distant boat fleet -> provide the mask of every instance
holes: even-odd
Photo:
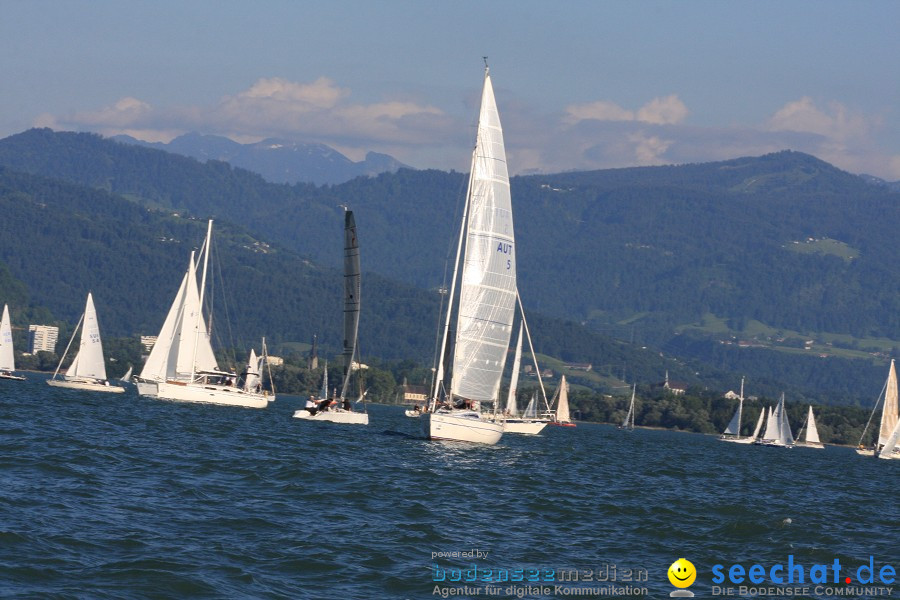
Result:
[[[481,103],[468,187],[458,236],[455,262],[446,307],[442,306],[430,393],[426,405],[405,411],[407,416],[420,418],[426,439],[496,444],[504,433],[536,435],[549,425],[572,427],[566,378],[563,374],[552,400],[547,399],[517,287],[515,241],[510,187],[503,136],[489,69],[485,63]],[[152,349],[139,375],[132,377],[131,367],[121,381],[135,384],[140,396],[174,401],[204,403],[263,409],[276,399],[270,372],[266,389],[267,349],[263,338],[260,356],[251,348],[244,373],[220,370],[213,352],[204,301],[211,251],[213,222],[209,220],[204,243],[197,254],[191,251],[187,268]],[[353,212],[345,208],[344,239],[343,357],[344,376],[340,390],[329,391],[326,366],[321,393],[292,415],[300,420],[368,425],[368,413],[353,407],[366,399],[360,364],[355,392],[351,392],[355,364],[359,366],[360,252]],[[46,382],[53,387],[121,394],[125,388],[107,380],[98,320],[92,294],[88,292],[85,309],[52,378]],[[742,378],[738,408],[720,439],[726,442],[783,447],[822,448],[811,405],[797,440],[792,436],[783,393],[777,405],[761,411],[751,436],[740,436],[744,399],[744,382]],[[873,448],[859,446],[858,453],[886,458],[900,458],[897,378],[893,359],[884,391],[878,439]],[[516,397],[524,334],[528,341],[538,378],[540,394],[534,393],[524,411],[519,412]],[[23,381],[24,377],[16,375],[8,306],[4,306],[0,330],[0,379]],[[517,308],[521,317],[505,409],[499,409],[499,393]],[[636,384],[620,430],[634,431]],[[77,353],[66,371],[59,373],[79,330],[81,334]],[[882,402],[880,396],[869,420],[870,424]]]

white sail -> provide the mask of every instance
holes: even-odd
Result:
[[[758,438],[759,435],[762,428],[763,420],[764,422],[766,412],[765,409],[761,409],[758,419],[751,438],[754,439]]]
[[[633,386],[633,390],[628,409],[627,413],[621,427],[624,428],[633,429],[634,427],[635,398],[636,392],[636,382]]]
[[[130,365],[126,372],[119,381],[127,382],[126,383],[131,381],[133,371],[133,367],[131,366]]]
[[[900,421],[895,426],[890,436],[886,440],[884,446],[880,451],[878,455],[881,458],[900,458],[896,451],[898,448],[898,442],[900,442]]]
[[[167,374],[167,378],[185,381],[190,381],[193,374],[200,372],[212,372],[218,370],[205,321],[202,312],[200,294],[197,284],[196,269],[192,260],[189,269],[180,318],[180,323],[176,330],[176,335],[170,350]]]
[[[536,408],[537,398],[536,393],[533,394],[522,415],[523,418],[537,418],[537,406]]]
[[[734,413],[733,417],[724,431],[723,434],[729,435],[733,435],[737,436],[740,432],[740,423],[741,411],[739,407]]]
[[[103,354],[98,321],[92,296],[90,292],[87,297],[86,305],[83,319],[79,351],[66,373],[66,378],[86,378],[102,380],[106,380],[106,372]]]
[[[188,269],[183,278],[180,286],[162,327],[140,374],[140,378],[149,381],[165,381],[168,371],[168,362],[177,327],[180,321],[180,315],[182,311],[184,294],[192,267]]]
[[[792,434],[784,401],[784,394],[782,394],[781,400],[779,406],[779,432],[778,441],[785,445],[791,445],[795,442]]]
[[[522,350],[523,332],[523,326],[521,322],[516,349],[514,357],[509,390],[506,406],[506,412],[508,416],[517,416],[516,396],[518,381]]]
[[[14,354],[10,317],[7,304],[5,304],[3,309],[2,320],[0,323],[0,371],[5,371],[10,372],[15,371]]]
[[[820,443],[819,437],[812,407],[810,405],[808,413],[807,427],[804,441],[808,443]]]
[[[328,364],[326,360],[323,371],[322,389],[321,387],[319,397],[320,399],[329,398],[328,368]]]
[[[767,417],[765,429],[762,439],[767,440],[775,440],[778,438],[780,425],[775,417],[773,407],[769,407]]]
[[[898,423],[898,387],[897,376],[894,361],[892,358],[886,386],[883,405],[878,439],[876,449],[886,445]]]
[[[558,400],[556,412],[556,417],[557,421],[566,423],[571,421],[568,400],[568,386],[564,375],[560,379]]]
[[[471,176],[465,253],[462,269],[451,387],[451,395],[490,403],[497,398],[510,340],[516,299],[516,268],[513,223],[509,181],[502,131],[490,77],[486,73],[479,120],[476,147]]]
[[[246,367],[246,375],[244,389],[248,391],[254,391],[256,387],[261,381],[259,361],[254,349],[251,348]]]

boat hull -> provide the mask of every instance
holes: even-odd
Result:
[[[107,383],[85,381],[55,380],[51,379],[46,382],[49,386],[87,391],[111,393],[122,393],[126,390],[123,387],[110,385]]]
[[[545,428],[548,423],[547,421],[539,421],[521,420],[513,419],[513,420],[505,420],[503,432],[508,433],[530,435],[537,435]]]
[[[24,381],[27,379],[23,376],[19,376],[6,372],[2,372],[4,373],[0,373],[0,379],[18,381]]]
[[[720,441],[733,443],[744,444],[753,444],[756,440],[752,437],[748,437],[740,438],[731,436],[727,437],[718,437]]]
[[[553,421],[555,422],[550,422],[549,425],[557,426],[562,427],[576,427],[576,424],[571,422],[567,422]]]
[[[816,449],[824,449],[824,444],[812,442],[806,442],[798,441],[794,443],[794,446],[801,447]]]
[[[410,409],[406,409],[408,410],[405,410],[405,416],[411,418],[417,418],[421,416],[422,415],[422,411],[418,411]]]
[[[157,382],[137,380],[134,380],[139,396],[156,397],[158,393]]]
[[[433,440],[462,441],[492,445],[497,443],[503,435],[504,427],[502,423],[495,423],[482,418],[479,413],[472,411],[450,411],[425,414],[421,417],[425,438]]]
[[[252,408],[265,408],[270,404],[266,395],[247,392],[238,388],[208,384],[192,384],[176,382],[156,382],[157,392],[155,396],[160,399],[186,402],[203,403]]]
[[[305,409],[295,411],[293,418],[315,421],[322,421],[335,423],[368,425],[369,421],[368,414],[364,412],[356,412],[341,410],[342,409],[321,411],[313,415]]]

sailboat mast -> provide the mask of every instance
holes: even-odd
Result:
[[[208,228],[205,243],[204,261],[199,296],[199,308],[196,316],[194,328],[195,332],[195,340],[191,368],[191,376],[190,381],[193,382],[196,374],[196,363],[197,349],[199,345],[200,327],[200,323],[202,319],[203,305],[206,278],[210,251],[211,233],[213,220],[208,220]]]
[[[739,397],[738,418],[738,426],[736,434],[736,438],[740,438],[740,434],[742,421],[742,409],[744,398],[744,378],[742,375],[740,395]]]

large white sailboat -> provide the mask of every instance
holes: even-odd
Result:
[[[123,387],[111,385],[107,378],[99,327],[96,311],[91,293],[88,293],[85,310],[74,331],[52,379],[46,381],[50,386],[82,390],[116,393],[125,392]],[[57,379],[61,366],[80,328],[81,334],[79,350],[62,379]]]
[[[516,302],[516,258],[510,188],[502,130],[489,71],[486,66],[476,141],[462,220],[442,337],[435,368],[434,385],[428,411],[421,419],[425,438],[496,444],[502,436],[504,424],[482,416],[481,407],[492,404],[496,413],[501,380],[511,336]],[[455,310],[457,326],[450,360],[452,367],[449,389],[445,388],[444,361],[448,346],[451,317]],[[456,298],[457,277],[460,289]]]
[[[885,448],[900,422],[900,406],[898,406],[898,382],[894,359],[892,359],[889,369],[889,373],[885,385],[874,406],[860,439],[857,449],[857,453],[869,456],[876,456],[886,458],[900,458],[900,451],[896,447],[896,442],[885,452]],[[874,448],[864,446],[863,441],[874,417],[880,405],[882,407],[877,439]]]
[[[798,431],[797,440],[794,445],[796,446],[820,449],[824,449],[824,445],[820,441],[812,406],[809,406],[808,413],[805,425]]]
[[[762,445],[782,447],[793,447],[794,441],[785,407],[785,396],[783,392],[779,402],[773,411],[770,407],[765,432],[759,439],[757,439],[754,443]]]
[[[8,309],[8,305],[5,304],[0,322],[0,379],[24,381],[26,377],[15,375],[14,351],[10,317]]]
[[[368,412],[353,410],[353,404],[348,397],[355,358],[358,354],[358,330],[360,314],[361,271],[358,239],[353,211],[346,210],[344,228],[345,245],[344,250],[344,338],[343,356],[345,372],[340,394],[337,398],[329,398],[327,379],[327,362],[323,379],[323,389],[320,400],[313,408],[296,410],[293,416],[300,419],[338,423],[369,425]],[[362,365],[357,362],[359,393],[357,402],[363,399],[365,395],[362,384]]]
[[[732,419],[719,439],[722,441],[737,443],[748,444],[753,443],[757,438],[762,422],[764,412],[761,412],[754,434],[748,437],[741,437],[740,432],[742,417],[744,397],[744,379],[742,376],[738,407]]]
[[[202,248],[203,268],[200,285],[198,290],[195,259],[192,251],[187,271],[155,343],[139,377],[135,379],[140,395],[176,401],[207,403],[254,408],[265,408],[269,401],[266,393],[238,386],[238,374],[219,370],[210,341],[210,336],[202,310],[211,245],[212,223],[210,219],[206,239]]]

